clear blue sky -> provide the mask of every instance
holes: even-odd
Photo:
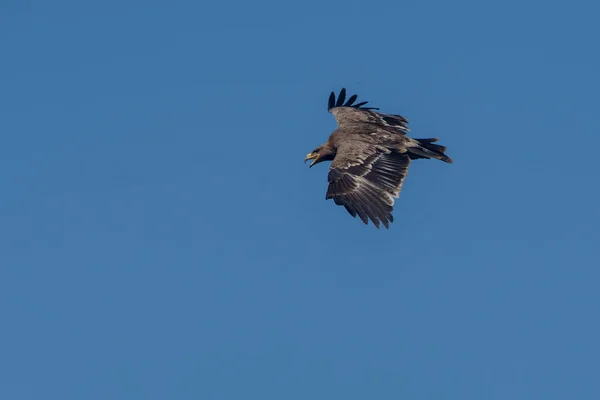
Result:
[[[600,399],[599,245],[600,55],[598,48],[600,6],[591,1],[314,1],[106,1],[100,2],[3,0],[0,6],[0,322],[0,399],[258,399],[262,400],[457,399]],[[421,160],[414,162],[394,213],[396,221],[388,231],[364,225],[325,198],[327,164],[308,169],[302,158],[336,128],[334,118],[325,111],[329,93],[344,86],[384,111],[408,116],[414,137],[440,136],[455,164]]]

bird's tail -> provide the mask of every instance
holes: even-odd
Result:
[[[410,139],[410,141],[407,145],[407,149],[409,153],[410,159],[425,158],[429,159],[433,158],[441,160],[447,163],[453,163],[452,159],[445,154],[446,150],[446,147],[439,145],[433,143],[439,140],[436,138],[427,138],[425,139]]]

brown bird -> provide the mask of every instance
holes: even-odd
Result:
[[[336,102],[335,92],[329,96],[328,110],[336,119],[338,127],[323,145],[317,147],[305,157],[305,161],[313,160],[310,167],[324,161],[332,161],[328,175],[329,186],[326,195],[326,199],[333,199],[336,205],[343,205],[353,217],[359,216],[366,225],[370,219],[377,228],[382,224],[387,228],[393,220],[392,214],[394,202],[394,198],[398,198],[411,161],[418,158],[439,159],[449,164],[453,161],[445,154],[446,148],[436,144],[437,138],[413,139],[406,136],[409,131],[407,119],[399,115],[376,112],[379,108],[365,107],[366,101],[354,104],[358,95],[353,95],[345,102],[346,90],[342,88]]]

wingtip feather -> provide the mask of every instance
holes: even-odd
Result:
[[[353,95],[352,95],[344,105],[344,106],[348,107],[352,106],[352,105],[356,100],[358,96],[355,94]]]
[[[356,104],[352,104],[357,100],[358,96],[356,94],[352,95],[345,103],[346,97],[346,89],[342,88],[336,100],[336,94],[332,91],[330,94],[328,104],[328,111],[330,111],[334,108],[339,107],[350,107],[363,110],[380,110],[376,107],[363,107],[369,102],[367,101],[361,102]]]
[[[328,102],[328,111],[335,107],[335,93],[332,91],[330,94]]]
[[[340,107],[343,106],[346,96],[346,89],[344,88],[342,88],[339,93],[337,101],[335,105],[336,107]]]

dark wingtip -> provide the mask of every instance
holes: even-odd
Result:
[[[328,106],[328,111],[335,107],[335,93],[332,91],[329,97]]]
[[[344,105],[345,106],[352,106],[352,105],[357,98],[357,95],[355,94],[353,95],[352,95]]]
[[[340,107],[343,106],[346,96],[346,89],[344,88],[343,87],[340,91],[336,104],[336,107]]]
[[[362,107],[368,103],[368,101],[361,102],[353,105],[353,104],[357,99],[359,97],[355,94],[350,97],[346,103],[344,103],[346,96],[346,89],[342,87],[336,102],[336,97],[335,92],[331,92],[328,103],[328,111],[336,107],[350,107],[358,109],[367,110],[380,110],[376,107]]]
[[[364,101],[356,104],[352,106],[354,108],[368,110],[379,110],[379,108],[373,107],[362,107],[368,103],[368,101]]]

